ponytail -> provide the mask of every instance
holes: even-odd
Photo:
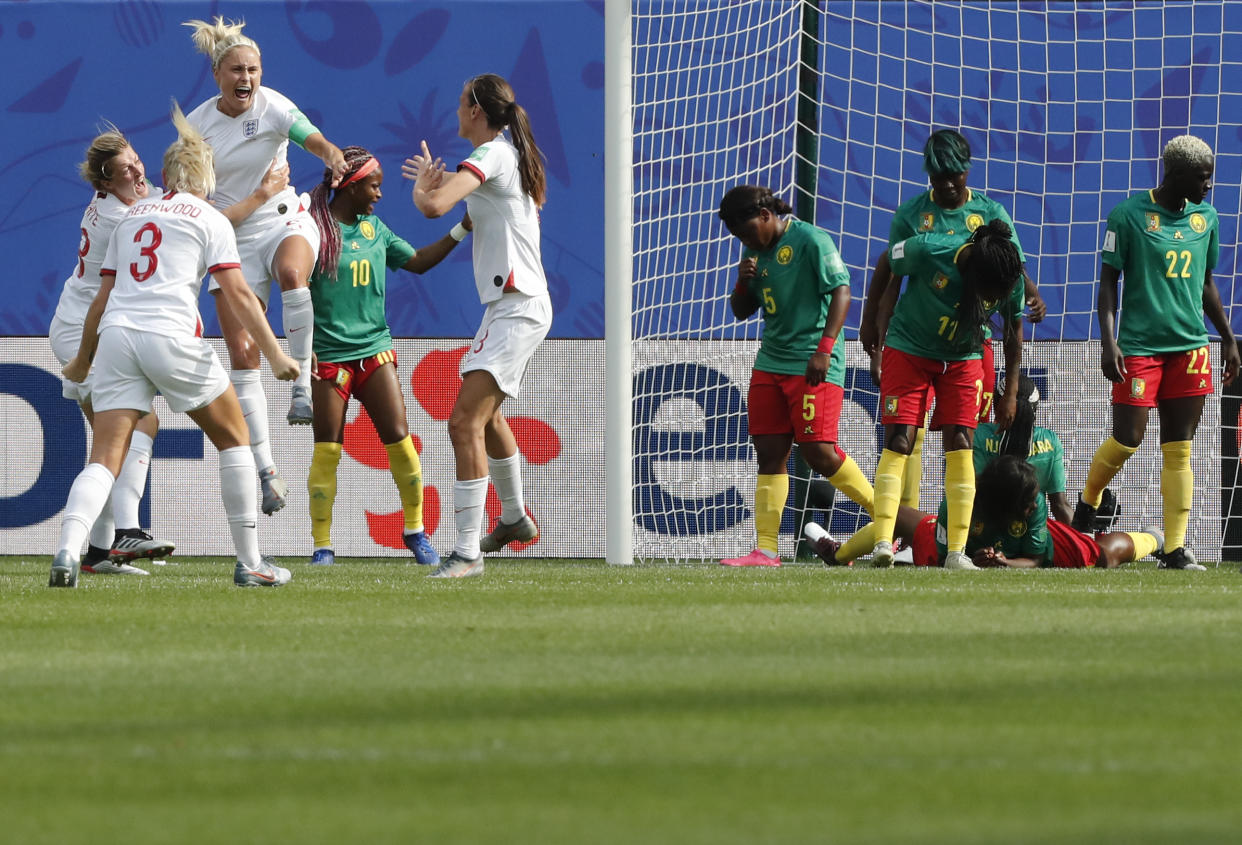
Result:
[[[541,208],[546,201],[546,176],[543,162],[544,156],[535,141],[526,110],[516,102],[513,90],[507,81],[495,74],[483,74],[470,80],[469,85],[472,101],[482,109],[487,118],[488,126],[497,130],[508,127],[513,145],[519,154],[519,174],[523,191]]]
[[[1027,375],[1020,375],[1015,417],[1008,430],[1002,433],[1000,439],[999,454],[1016,456],[1025,460],[1030,454],[1035,424],[1035,414],[1039,396],[1034,382]]]
[[[969,332],[966,336],[972,350],[980,349],[984,341],[983,327],[987,320],[989,308],[987,302],[994,303],[1009,293],[1021,278],[1022,264],[1017,247],[1011,240],[1012,232],[1009,226],[1001,220],[992,220],[976,229],[970,239],[966,253],[957,265],[963,282],[963,291],[958,310],[958,323]]]

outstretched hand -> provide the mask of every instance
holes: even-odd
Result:
[[[445,166],[443,160],[432,156],[425,139],[421,144],[421,151],[410,158],[406,159],[402,166],[402,177],[415,183],[412,189],[416,192],[433,190],[441,184],[445,171]]]

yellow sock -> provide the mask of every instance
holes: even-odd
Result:
[[[971,522],[975,489],[975,479],[972,449],[950,451],[945,454],[945,497],[947,505],[946,548],[948,552],[964,552]]]
[[[1125,532],[1131,539],[1135,547],[1134,560],[1140,560],[1156,551],[1158,547],[1158,543],[1156,539],[1153,535],[1141,532]]]
[[[892,542],[902,491],[902,478],[909,456],[884,448],[877,464],[873,494],[874,510],[874,538],[876,542],[886,541]]]
[[[874,523],[868,523],[841,545],[835,555],[837,562],[844,563],[862,557],[870,555],[874,545],[875,530]]]
[[[920,500],[920,492],[922,472],[922,456],[925,433],[925,429],[919,427],[916,431],[911,453],[903,474],[900,504],[911,508],[918,509]]]
[[[391,474],[398,488],[403,507],[404,527],[407,531],[423,531],[423,490],[420,459],[409,435],[404,439],[395,443],[385,445],[389,460]]]
[[[1101,501],[1103,491],[1119,471],[1126,461],[1137,451],[1137,447],[1127,447],[1110,436],[1098,448],[1094,455],[1082,493],[1082,501],[1093,507],[1098,507]]]
[[[331,539],[332,512],[337,486],[337,468],[340,460],[342,447],[340,443],[328,442],[315,442],[307,484],[312,536],[314,547],[319,548],[331,547]]]
[[[1171,551],[1185,545],[1188,521],[1193,495],[1193,475],[1190,463],[1192,441],[1174,441],[1160,444],[1162,452],[1161,489],[1163,501],[1163,521],[1165,537],[1165,551]]]
[[[873,489],[854,460],[847,455],[840,468],[828,480],[834,487],[865,510],[874,519]]]
[[[774,557],[778,554],[778,544],[780,524],[788,494],[789,484],[788,475],[783,474],[759,474],[757,477],[755,499],[755,520],[758,548]]]

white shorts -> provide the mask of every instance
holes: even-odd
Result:
[[[320,232],[309,212],[309,197],[303,193],[298,207],[292,208],[255,234],[238,237],[237,242],[243,276],[266,310],[270,297],[271,283],[274,278],[273,266],[277,250],[285,239],[294,236],[301,236],[309,243],[313,254],[317,257],[320,243]],[[214,278],[209,281],[209,291],[213,292],[220,289]]]
[[[517,292],[510,292],[488,305],[478,332],[460,363],[459,372],[463,376],[470,371],[483,370],[492,374],[501,390],[509,397],[516,397],[529,362],[537,348],[549,332],[552,318],[550,298],[547,293],[531,296]]]
[[[163,395],[172,411],[180,413],[204,408],[230,388],[229,378],[213,350],[203,339],[195,337],[175,338],[160,334],[112,326],[102,330],[95,358],[92,388],[92,400],[96,412],[120,409],[149,410],[156,391]]]
[[[59,315],[54,317],[49,328],[49,341],[53,352],[62,367],[75,357],[79,348],[82,336],[83,321],[72,322],[62,319]],[[87,379],[81,383],[72,382],[62,376],[62,397],[81,403],[90,402],[92,376],[88,375]]]

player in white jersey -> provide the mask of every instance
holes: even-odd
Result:
[[[52,350],[62,366],[77,354],[86,314],[100,286],[100,267],[113,229],[132,204],[148,195],[150,188],[142,161],[123,134],[111,124],[90,143],[78,173],[96,190],[82,217],[75,268],[65,283],[48,333]],[[151,412],[138,421],[111,497],[91,528],[86,555],[82,562],[82,571],[98,574],[149,574],[127,562],[140,557],[158,557],[171,553],[174,545],[151,537],[139,527],[139,504],[145,487],[158,418]],[[94,425],[89,378],[81,384],[63,380],[63,397],[77,401],[90,426]]]
[[[459,135],[472,143],[474,150],[451,176],[423,141],[420,153],[405,161],[402,176],[413,181],[413,202],[428,217],[440,217],[464,198],[473,226],[473,256],[475,283],[486,310],[482,323],[460,365],[462,383],[448,423],[456,460],[456,483],[454,491],[457,537],[454,550],[431,577],[459,577],[483,574],[483,552],[495,552],[510,543],[530,543],[538,539],[538,526],[525,511],[517,443],[500,409],[505,397],[516,396],[529,361],[550,328],[552,313],[540,250],[539,210],[546,200],[546,180],[541,153],[534,140],[526,111],[517,103],[511,86],[500,76],[485,73],[466,82],[458,106]],[[492,532],[480,539],[489,475],[502,502],[502,512]]]
[[[301,373],[294,385],[288,423],[310,425],[313,419],[310,389],[313,323],[313,309],[308,285],[319,246],[319,232],[308,212],[308,204],[288,182],[287,150],[290,140],[317,156],[339,177],[345,170],[344,157],[285,95],[261,85],[262,67],[258,44],[242,33],[244,25],[216,17],[213,22],[188,20],[197,49],[209,57],[220,93],[192,110],[188,119],[214,149],[217,187],[210,201],[234,224],[244,277],[266,308],[273,279],[281,289],[283,321],[291,355],[298,361]],[[263,491],[263,511],[269,515],[285,505],[287,486],[276,468],[268,440],[267,405],[259,374],[259,350],[225,299],[216,296],[217,312],[230,357],[234,385],[246,415]],[[215,283],[209,289],[218,294]]]
[[[228,220],[205,200],[214,188],[211,149],[174,105],[173,120],[180,137],[165,152],[162,171],[167,193],[136,201],[114,228],[102,265],[100,288],[86,315],[79,352],[62,370],[67,379],[80,383],[95,363],[92,397],[95,409],[95,430],[89,465],[79,474],[70,491],[49,581],[50,586],[76,587],[79,568],[77,552],[110,493],[131,433],[158,390],[174,412],[187,412],[219,451],[221,495],[237,554],[233,581],[240,586],[277,586],[289,582],[290,572],[259,557],[254,486],[255,465],[240,404],[213,349],[202,339],[197,300],[204,274],[211,274],[236,315],[259,344],[277,378],[291,381],[299,373],[297,363],[283,353],[242,275],[234,234]]]

